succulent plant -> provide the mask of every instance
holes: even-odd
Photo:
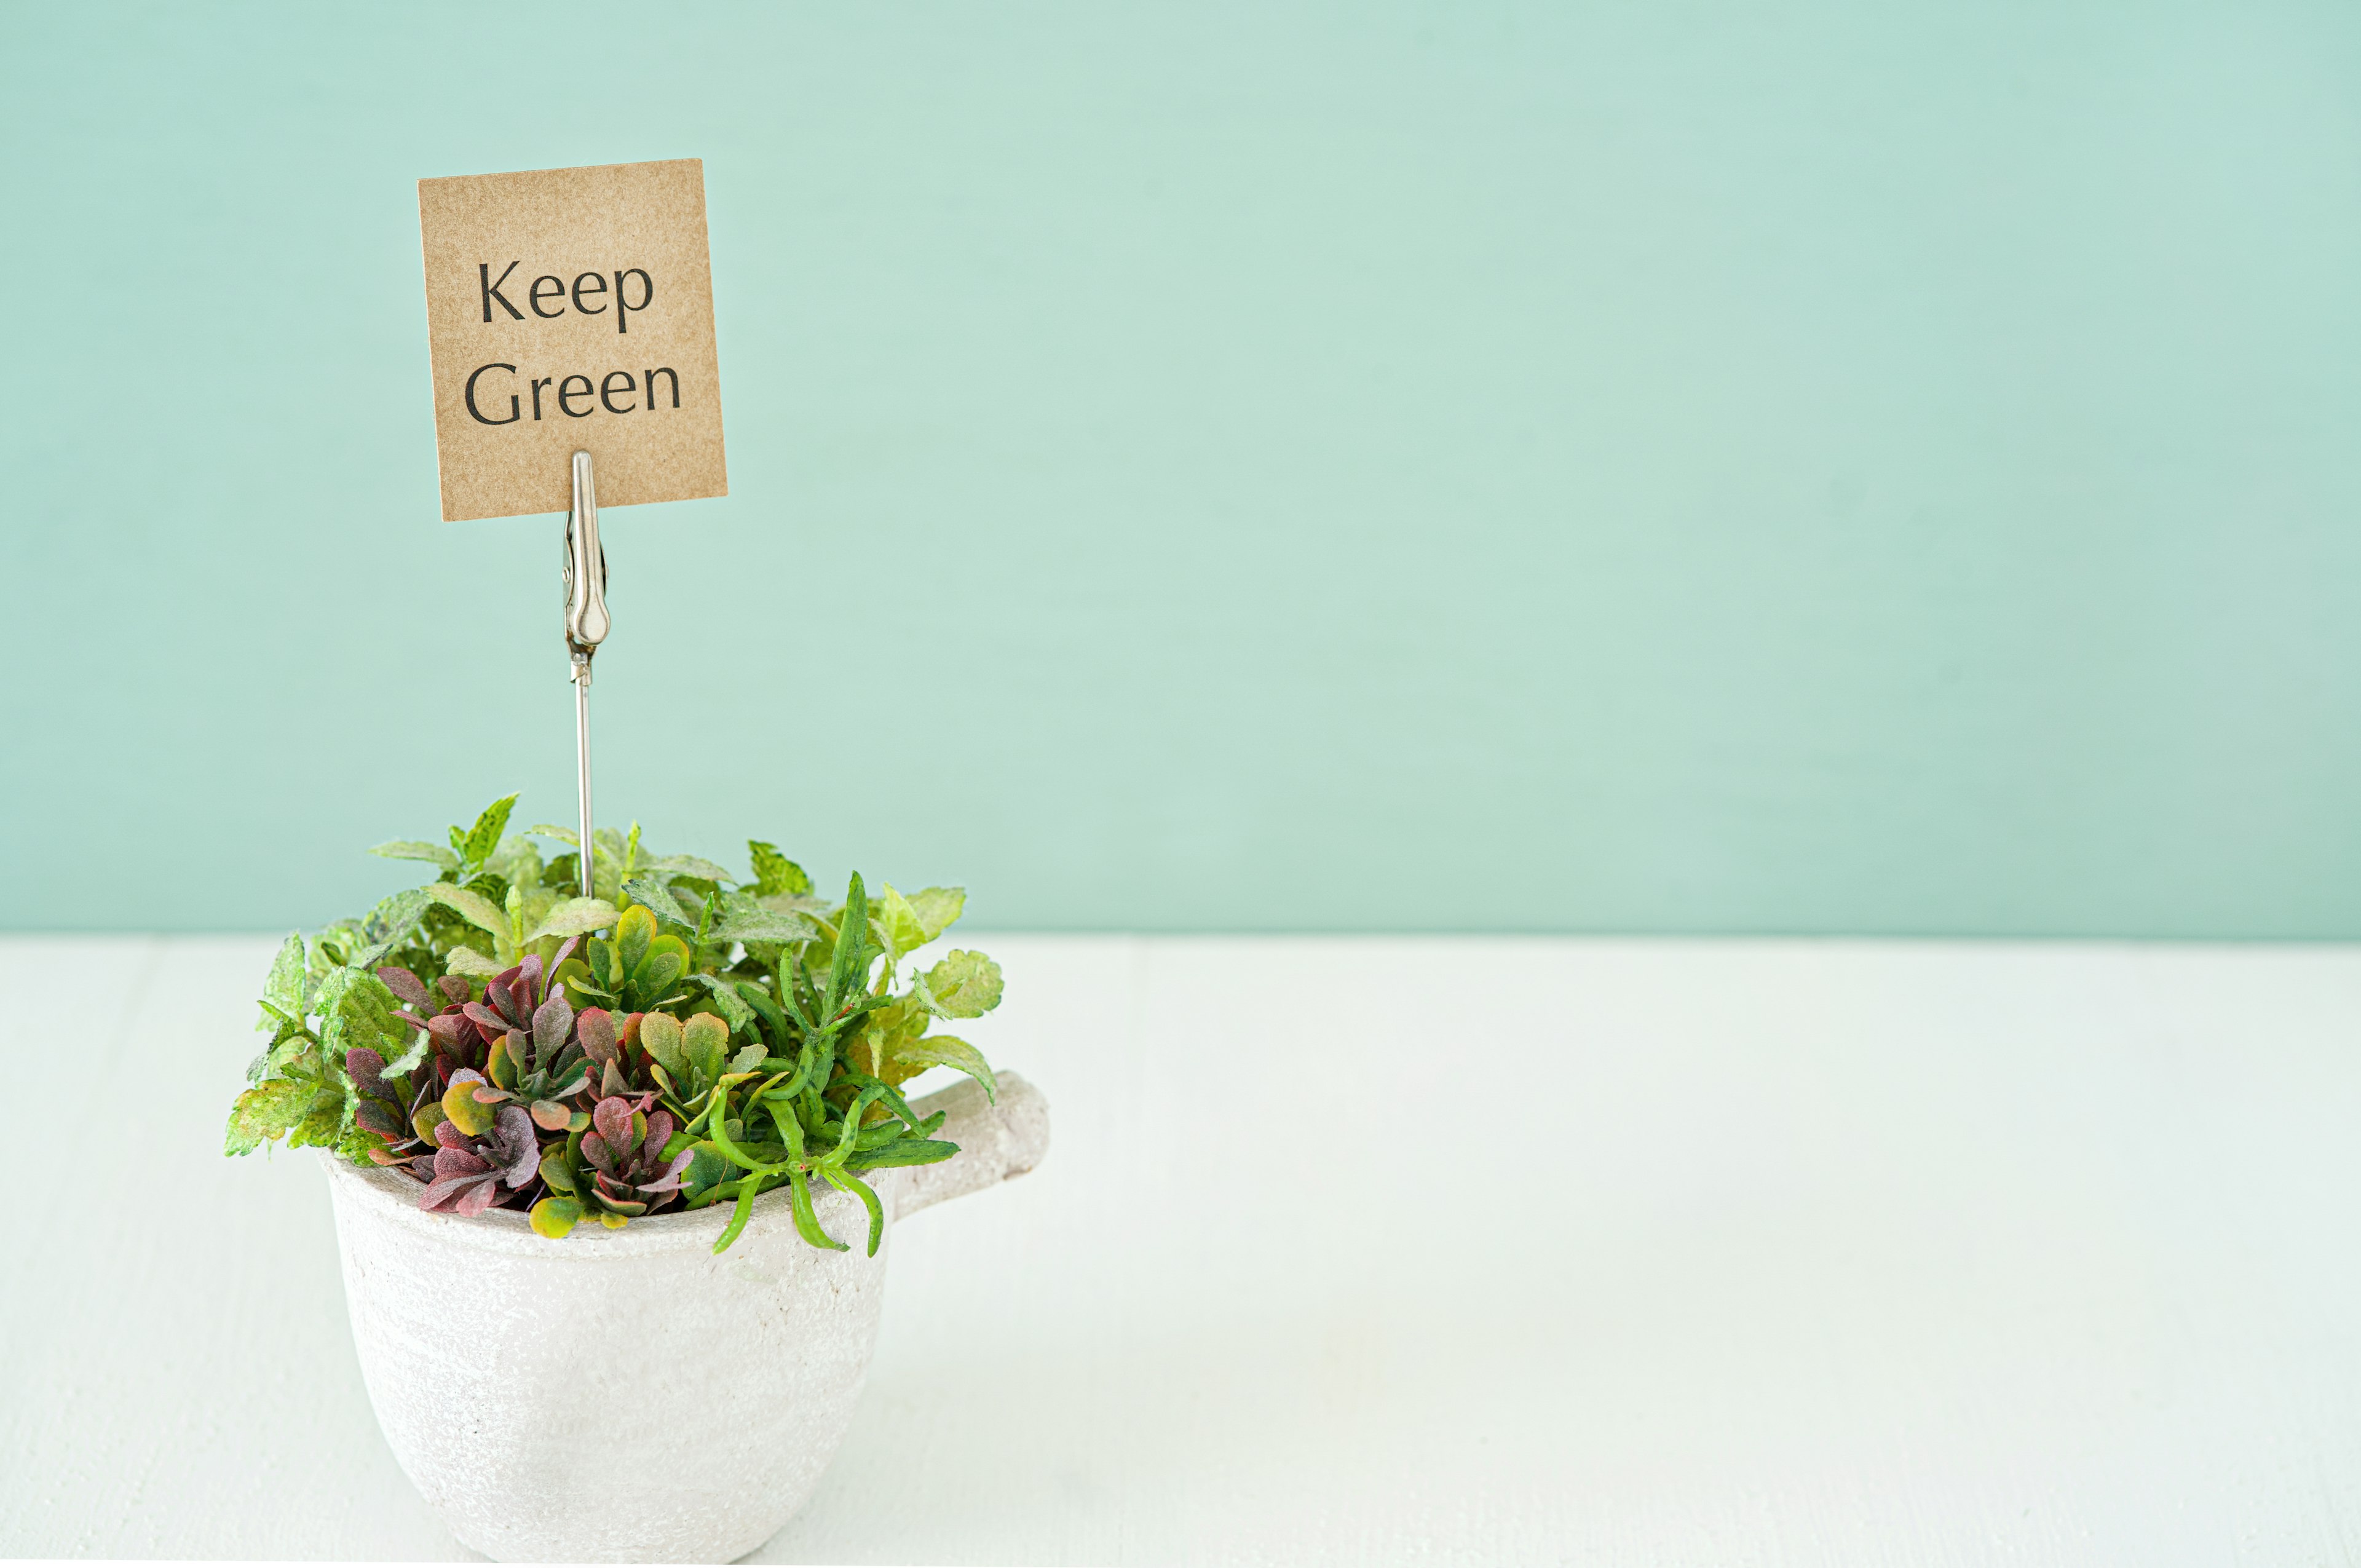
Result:
[[[769,1047],[758,1038],[741,1047],[734,1055],[729,1054],[730,1025],[715,1013],[695,1013],[683,1021],[664,1013],[651,1013],[642,1017],[638,1037],[650,1061],[650,1071],[663,1090],[665,1102],[686,1121],[694,1118],[709,1101],[714,1091],[726,1078],[753,1073],[769,1056]]]
[[[815,1182],[855,1195],[869,1212],[872,1253],[882,1236],[883,1208],[863,1172],[950,1158],[959,1151],[906,1103],[898,1086],[927,1067],[951,1066],[994,1091],[991,1069],[972,1044],[930,1031],[938,1020],[976,1017],[999,1003],[1002,974],[983,954],[956,950],[919,973],[904,961],[959,917],[965,894],[944,887],[869,896],[856,874],[840,904],[812,895],[808,878],[768,843],[750,841],[755,875],[739,883],[711,861],[640,854],[637,834],[597,836],[598,899],[578,899],[527,843],[502,835],[513,796],[450,833],[450,848],[417,841],[381,846],[379,852],[431,861],[439,877],[311,939],[291,936],[270,970],[259,1026],[272,1035],[230,1117],[225,1150],[242,1154],[274,1139],[321,1146],[416,1178],[422,1208],[470,1217],[496,1205],[530,1206],[535,1230],[559,1237],[586,1217],[612,1227],[667,1207],[734,1203],[715,1251],[735,1241],[760,1193],[785,1187],[797,1229],[811,1245],[840,1249],[815,1217]]]
[[[557,976],[578,1003],[604,1004],[627,1013],[644,1013],[683,1000],[682,983],[691,968],[693,955],[687,942],[676,935],[659,933],[655,918],[645,906],[634,905],[614,920],[612,940],[591,939],[580,957],[556,966]]]
[[[686,1147],[667,1156],[675,1124],[668,1112],[649,1107],[653,1096],[614,1096],[599,1100],[591,1113],[592,1127],[569,1143],[569,1150],[577,1159],[544,1157],[540,1169],[555,1194],[534,1208],[533,1223],[544,1234],[563,1235],[586,1213],[596,1213],[607,1224],[616,1225],[664,1206],[679,1197],[694,1151]]]
[[[429,1182],[418,1203],[423,1210],[448,1209],[465,1218],[480,1213],[501,1199],[501,1185],[517,1193],[533,1181],[539,1171],[541,1153],[533,1121],[519,1105],[500,1105],[488,1128],[472,1135],[452,1119],[435,1125],[436,1151],[418,1157],[412,1168]],[[467,1069],[454,1087],[482,1081]]]

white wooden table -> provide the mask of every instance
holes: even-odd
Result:
[[[1030,938],[970,938],[1005,959],[1009,1002],[973,1036],[1050,1096],[1057,1146],[1032,1177],[915,1220],[898,1234],[888,1310],[865,1406],[820,1495],[760,1561],[942,1563],[2347,1563],[2361,1541],[2361,953],[2345,949],[1497,940]],[[33,1556],[461,1557],[378,1439],[348,1343],[324,1179],[308,1157],[222,1160],[218,1129],[245,1061],[266,939],[15,939],[0,943],[0,1057],[10,1069],[0,1319],[0,1553]],[[620,1486],[663,1470],[662,1444],[585,1438]]]

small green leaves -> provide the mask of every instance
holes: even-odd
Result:
[[[456,872],[461,864],[459,856],[451,850],[435,844],[412,840],[395,840],[375,846],[369,852],[381,857],[423,861],[434,864],[446,872]]]
[[[711,1014],[699,1014],[689,1017],[681,1027],[681,1051],[707,1084],[716,1081],[721,1077],[729,1030],[723,1020]],[[650,1014],[650,1021],[664,1014]]]
[[[247,1154],[263,1144],[287,1135],[312,1108],[319,1085],[311,1079],[284,1078],[269,1080],[241,1094],[235,1104],[225,1132],[225,1153],[233,1156]]]
[[[749,895],[724,891],[714,899],[715,921],[704,935],[704,941],[721,943],[730,942],[779,944],[803,941],[815,932],[812,923],[798,914],[771,909]]]
[[[577,1192],[577,1178],[571,1161],[567,1158],[563,1145],[544,1150],[538,1168],[542,1179],[554,1191],[570,1195]]]
[[[553,1240],[565,1239],[583,1216],[582,1204],[571,1196],[554,1196],[542,1199],[531,1211],[530,1222],[535,1233]]]
[[[279,950],[266,981],[262,1000],[267,1010],[256,1027],[271,1028],[286,1019],[299,1022],[307,1015],[306,998],[308,981],[308,960],[305,944],[301,935],[291,934]]]
[[[653,877],[630,879],[623,885],[623,892],[636,905],[648,909],[653,916],[682,927],[694,934],[698,928],[698,921],[685,910],[667,884]]]
[[[565,937],[585,935],[596,930],[614,927],[619,917],[617,910],[603,899],[577,897],[563,901],[551,907],[523,938],[528,944],[546,937]]]
[[[755,877],[752,892],[759,896],[809,894],[812,887],[811,880],[798,864],[781,854],[773,844],[750,839],[748,845]]]
[[[489,861],[498,848],[509,817],[518,796],[512,794],[493,803],[484,809],[458,846],[464,863],[472,866],[478,866]]]
[[[689,976],[689,980],[707,990],[714,1005],[733,1033],[752,1026],[756,1016],[754,1010],[741,995],[735,984],[721,976],[699,973]]]
[[[493,978],[503,972],[502,965],[465,945],[454,948],[445,959],[447,971],[454,974],[484,978]]]
[[[640,1043],[651,1057],[676,1080],[685,1080],[688,1070],[687,1062],[682,1052],[683,1029],[679,1022],[667,1014],[649,1013],[641,1020]]]
[[[510,925],[506,912],[478,893],[454,884],[437,882],[427,885],[423,890],[434,902],[452,910],[469,924],[497,938],[509,936]]]
[[[960,918],[964,907],[965,893],[963,888],[928,887],[908,896],[906,902],[917,919],[925,942],[931,942],[939,938]]]
[[[731,1218],[711,1249],[717,1255],[726,1250],[742,1232],[750,1217],[756,1190],[756,1178],[750,1176],[737,1183],[738,1195]]]
[[[1004,978],[997,963],[981,953],[955,948],[914,981],[914,992],[923,1009],[939,1018],[965,1018],[979,1017],[1000,1003]]]
[[[847,1168],[855,1170],[923,1165],[948,1159],[960,1151],[957,1144],[940,1140],[906,1137],[867,1150],[856,1150],[845,1162]]]
[[[791,1168],[788,1173],[793,1218],[799,1234],[810,1246],[840,1252],[850,1250],[848,1245],[835,1240],[818,1223],[806,1177],[800,1168]]]
[[[657,934],[655,917],[642,905],[635,905],[620,914],[616,927],[615,947],[624,975],[628,976],[638,969]]]
[[[897,1062],[918,1067],[949,1066],[970,1076],[984,1088],[988,1097],[996,1101],[996,1080],[983,1054],[965,1040],[947,1036],[928,1036],[896,1047],[894,1055]]]

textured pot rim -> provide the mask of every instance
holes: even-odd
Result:
[[[586,1218],[566,1238],[548,1239],[532,1229],[527,1211],[499,1207],[471,1218],[419,1209],[416,1201],[423,1185],[385,1168],[358,1166],[324,1147],[318,1151],[333,1182],[341,1183],[346,1196],[388,1221],[446,1244],[475,1251],[559,1260],[616,1260],[710,1250],[730,1220],[735,1204],[717,1203],[702,1210],[669,1212],[634,1219],[622,1228],[611,1230]],[[852,1240],[857,1253],[868,1219],[853,1197],[829,1186],[812,1193],[814,1207],[831,1234]],[[749,1226],[778,1220],[792,1224],[790,1191],[783,1186],[756,1197]],[[855,1215],[861,1220],[857,1233],[828,1223]],[[891,1217],[892,1195],[882,1193]]]

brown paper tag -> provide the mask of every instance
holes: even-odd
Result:
[[[443,511],[446,521],[566,510],[571,504],[571,454],[592,453],[597,501],[606,507],[727,494],[701,159],[679,160],[421,180],[420,206]]]

